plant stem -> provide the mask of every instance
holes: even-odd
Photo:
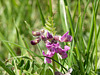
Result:
[[[52,60],[53,67],[54,75],[55,73],[55,64],[54,60]],[[52,58],[54,59],[54,55]]]

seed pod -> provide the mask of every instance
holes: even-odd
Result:
[[[40,36],[40,32],[36,32],[32,31],[33,36]]]

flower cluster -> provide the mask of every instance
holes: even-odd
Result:
[[[66,52],[67,51],[71,48],[70,47],[66,45],[65,45],[63,50],[59,44],[59,42],[71,42],[72,40],[72,36],[68,35],[69,32],[67,32],[62,36],[54,36],[50,33],[47,31],[47,32],[44,30],[39,31],[41,32],[36,32],[32,31],[33,36],[37,36],[38,37],[34,40],[30,42],[32,43],[30,44],[35,45],[41,41],[39,40],[43,40],[45,42],[46,46],[46,47],[48,50],[46,55],[44,51],[42,51],[42,54],[45,56],[44,63],[48,62],[46,63],[51,63],[51,59],[49,59],[53,57],[55,53],[59,53],[62,57],[62,59],[66,58],[68,56]],[[46,32],[46,36],[45,34]]]

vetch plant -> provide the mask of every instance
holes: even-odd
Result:
[[[70,47],[66,45],[65,44],[64,49],[62,49],[59,43],[60,42],[71,42],[72,40],[72,36],[67,34],[69,33],[69,31],[67,32],[62,36],[53,36],[52,34],[45,30],[42,30],[39,32],[32,31],[33,36],[37,37],[36,38],[36,39],[31,41],[31,44],[34,45],[38,44],[40,41],[40,40],[44,41],[47,49],[47,53],[46,54],[43,50],[42,53],[44,57],[45,55],[44,62],[44,63],[48,62],[46,63],[50,63],[53,61],[49,58],[52,58],[54,55],[55,54],[57,53],[61,55],[63,60],[65,58],[68,56],[66,52],[67,51],[71,48]]]
[[[1,24],[0,31],[0,75],[52,75],[82,75],[100,75],[100,27],[100,23],[99,18],[100,14],[100,0],[48,0],[42,0],[44,1],[38,0],[25,0],[24,2],[21,0],[12,0],[14,1],[8,0],[0,0],[0,6],[1,10],[0,15],[0,26]],[[35,31],[42,27],[45,28],[39,31]],[[63,36],[58,36],[57,34],[61,34]],[[33,33],[34,38],[33,40],[32,35]],[[49,15],[48,19],[46,19],[48,15]],[[31,42],[30,44],[30,40],[32,40]],[[41,17],[41,22],[40,20]]]

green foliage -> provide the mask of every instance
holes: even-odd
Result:
[[[15,75],[15,73],[10,69],[8,67],[11,67],[7,65],[7,66],[0,60],[0,65],[7,73],[11,75]]]
[[[100,56],[99,58],[100,52],[100,25],[100,0],[50,0],[42,0],[44,1],[38,0],[24,0],[26,1],[20,0],[0,0],[0,50],[0,75],[8,75],[6,74],[13,75],[23,75],[21,74],[30,75],[53,75],[52,69],[53,69],[52,65],[50,64],[44,64],[44,58],[42,54],[42,45],[44,44],[39,44],[35,46],[31,46],[30,41],[34,39],[34,37],[32,37],[32,31],[38,30],[42,28],[43,27],[54,35],[59,34],[63,34],[69,31],[73,38],[73,41],[70,43],[61,43],[62,46],[68,44],[66,45],[70,45],[71,49],[68,52],[68,58],[62,60],[56,54],[54,57],[54,61],[57,66],[56,67],[56,71],[59,71],[63,73],[66,73],[69,68],[73,68],[72,75],[93,75],[100,74]]]
[[[56,34],[56,30],[54,29],[56,29],[54,25],[53,17],[51,17],[49,16],[47,21],[46,19],[45,27],[43,27],[54,35]]]
[[[47,69],[46,71],[46,75],[53,75],[52,71],[50,70],[52,69]]]

